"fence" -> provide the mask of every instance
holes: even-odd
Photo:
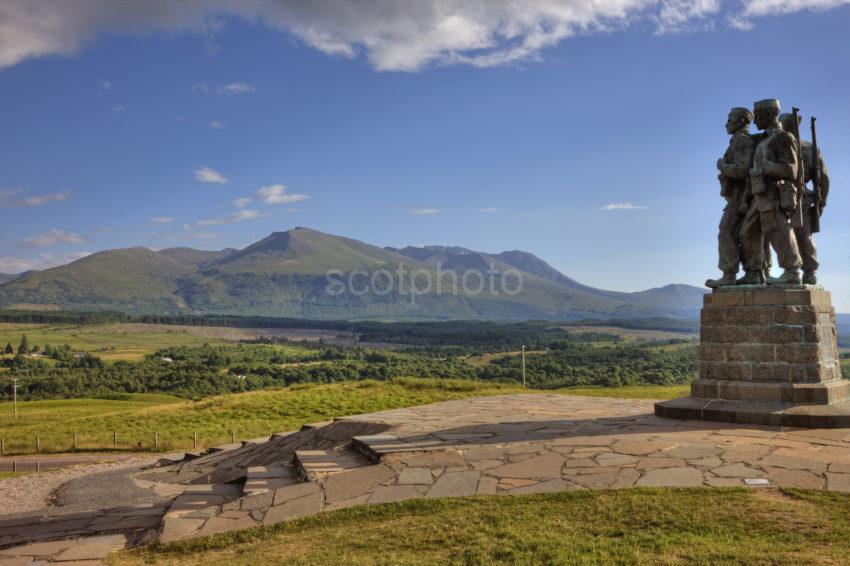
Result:
[[[197,451],[220,445],[256,438],[257,433],[249,434],[232,432],[228,435],[202,436],[196,432],[186,435],[151,433],[142,437],[138,435],[124,434],[117,431],[107,434],[83,434],[73,433],[69,435],[36,435],[29,437],[0,437],[0,456],[61,453],[80,451],[123,451],[146,452]]]

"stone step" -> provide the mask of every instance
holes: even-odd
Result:
[[[303,424],[300,430],[303,431],[310,430],[314,430],[325,427],[331,425],[335,421],[321,421],[319,422]]]
[[[232,443],[211,447],[207,449],[207,453],[210,454],[234,450],[242,447],[241,441],[236,443]]]
[[[284,464],[273,466],[263,466],[251,467],[247,469],[246,481],[243,490],[243,496],[248,496],[275,490],[297,483],[301,481],[297,475],[292,464]]]
[[[368,466],[373,463],[361,453],[348,449],[341,450],[300,450],[295,452],[294,461],[296,473],[303,481],[313,481],[348,470]]]
[[[452,443],[435,438],[409,439],[401,439],[394,435],[378,434],[352,437],[352,448],[357,452],[363,455],[373,463],[379,463],[382,457],[388,454],[410,452],[419,452],[435,450],[444,450],[452,447]]]

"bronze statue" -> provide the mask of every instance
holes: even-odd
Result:
[[[753,120],[753,115],[747,108],[737,107],[730,110],[725,127],[727,132],[731,136],[729,145],[723,156],[717,161],[718,177],[720,184],[720,195],[726,199],[726,203],[719,226],[718,237],[719,268],[724,275],[719,279],[708,279],[704,285],[711,288],[718,288],[722,286],[735,285],[739,266],[742,262],[742,252],[739,234],[740,227],[747,211],[746,204],[746,191],[755,145],[748,129]]]
[[[819,266],[816,247],[813,238],[813,234],[819,231],[819,222],[820,215],[825,207],[829,190],[829,177],[819,148],[815,148],[811,142],[798,140],[801,145],[804,169],[804,183],[811,182],[816,176],[820,194],[816,196],[815,191],[802,187],[803,194],[800,204],[802,208],[802,224],[793,228],[797,240],[802,262],[803,275],[802,282],[806,284],[817,284],[817,278],[816,273]],[[794,114],[787,113],[780,115],[780,120],[785,130],[790,132],[799,131],[799,121],[794,125]],[[817,153],[817,163],[814,161]]]
[[[765,256],[763,243],[765,237],[777,252],[778,262],[784,271],[780,277],[767,279],[767,284],[801,285],[802,281],[800,271],[802,262],[791,220],[799,205],[798,169],[801,165],[798,156],[799,147],[793,135],[785,131],[779,121],[780,105],[778,100],[769,99],[756,102],[754,106],[755,124],[764,133],[759,138],[753,157],[752,167],[749,172],[750,192],[752,200],[742,224],[740,234],[746,273],[738,284],[762,284]]]

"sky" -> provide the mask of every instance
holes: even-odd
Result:
[[[716,235],[722,207],[714,164],[729,143],[724,126],[728,109],[770,97],[801,108],[806,139],[810,114],[818,117],[818,137],[832,180],[832,192],[817,240],[821,258],[820,282],[832,291],[836,310],[850,313],[850,192],[846,191],[850,148],[850,4],[843,0],[602,0],[592,3],[575,0],[423,0],[416,2],[381,0],[216,0],[210,1],[0,0],[0,273],[47,268],[116,246],[241,248],[273,232],[304,226],[382,246],[457,245],[488,252],[517,249],[533,252],[575,280],[601,288],[632,291],[678,282],[700,286],[707,277],[718,277]]]

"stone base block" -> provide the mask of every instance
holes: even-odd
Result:
[[[850,381],[842,379],[838,350],[835,314],[830,293],[817,286],[769,287],[765,286],[724,287],[705,296],[701,316],[701,336],[698,379],[691,385],[692,396],[655,404],[656,415],[669,418],[700,419],[749,424],[823,428],[850,427]]]
[[[842,380],[820,383],[762,383],[746,381],[714,380],[698,379],[691,384],[691,397],[709,400],[747,401],[758,401],[800,404],[833,404],[850,400],[850,381]]]
[[[829,405],[799,405],[777,402],[739,401],[686,397],[662,402],[655,404],[655,413],[658,417],[691,420],[705,420],[744,424],[809,428],[850,428],[850,400]]]

